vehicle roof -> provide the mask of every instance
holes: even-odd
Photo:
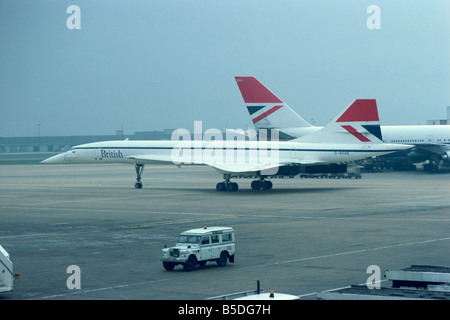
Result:
[[[180,234],[186,235],[184,234],[204,234],[211,233],[217,231],[233,231],[233,228],[229,227],[205,227],[203,228],[198,228],[185,231]]]

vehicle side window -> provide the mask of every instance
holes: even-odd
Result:
[[[234,239],[232,239],[232,234],[230,233],[226,234],[223,234],[222,237],[222,241],[225,242],[230,242]]]
[[[210,241],[209,236],[204,236],[202,239],[201,245],[202,243],[202,245],[206,245],[210,243]]]
[[[211,237],[211,241],[214,245],[214,243],[219,243],[219,235],[214,235],[212,236]]]

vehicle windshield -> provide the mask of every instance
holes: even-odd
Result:
[[[199,244],[201,240],[201,236],[195,235],[180,235],[178,239],[178,243],[184,243],[195,244]]]

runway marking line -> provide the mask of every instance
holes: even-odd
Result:
[[[326,255],[311,257],[303,258],[272,263],[266,264],[264,265],[277,265],[290,263],[297,262],[307,261],[312,260],[332,257],[339,256],[348,255],[367,252],[394,248],[414,245],[421,244],[450,240],[450,236],[445,238],[435,239],[421,241],[417,242],[413,242],[401,244],[397,244],[393,245],[359,250],[337,253]]]
[[[136,229],[150,227],[154,226],[178,224],[195,222],[202,221],[208,221],[224,219],[229,219],[236,218],[236,216],[226,215],[222,216],[220,216],[204,218],[194,219],[183,219],[170,221],[164,221],[154,222],[139,224],[125,226],[119,227],[117,228],[124,229]]]
[[[119,285],[115,286],[105,287],[94,289],[83,290],[79,290],[67,293],[53,295],[36,298],[32,299],[52,299],[60,297],[68,296],[70,295],[83,294],[101,291],[108,290],[113,290],[123,288],[131,287],[141,285],[145,285],[160,282],[172,280],[172,279],[167,278],[169,279],[162,279],[149,281],[130,284]]]

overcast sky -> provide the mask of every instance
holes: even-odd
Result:
[[[37,136],[39,127],[41,136],[113,134],[123,126],[125,134],[143,131],[183,128],[193,131],[193,121],[203,120],[203,129],[246,128],[252,125],[234,78],[238,76],[255,76],[278,96],[308,121],[323,125],[358,98],[376,98],[382,125],[400,125],[425,124],[427,119],[445,119],[450,100],[450,0],[383,1],[345,0],[302,1],[298,0],[59,0],[0,0],[0,137]],[[368,29],[367,20],[374,21],[367,9],[372,4],[380,8],[380,29]],[[75,21],[67,9],[71,4],[80,7],[80,29],[68,29]]]

